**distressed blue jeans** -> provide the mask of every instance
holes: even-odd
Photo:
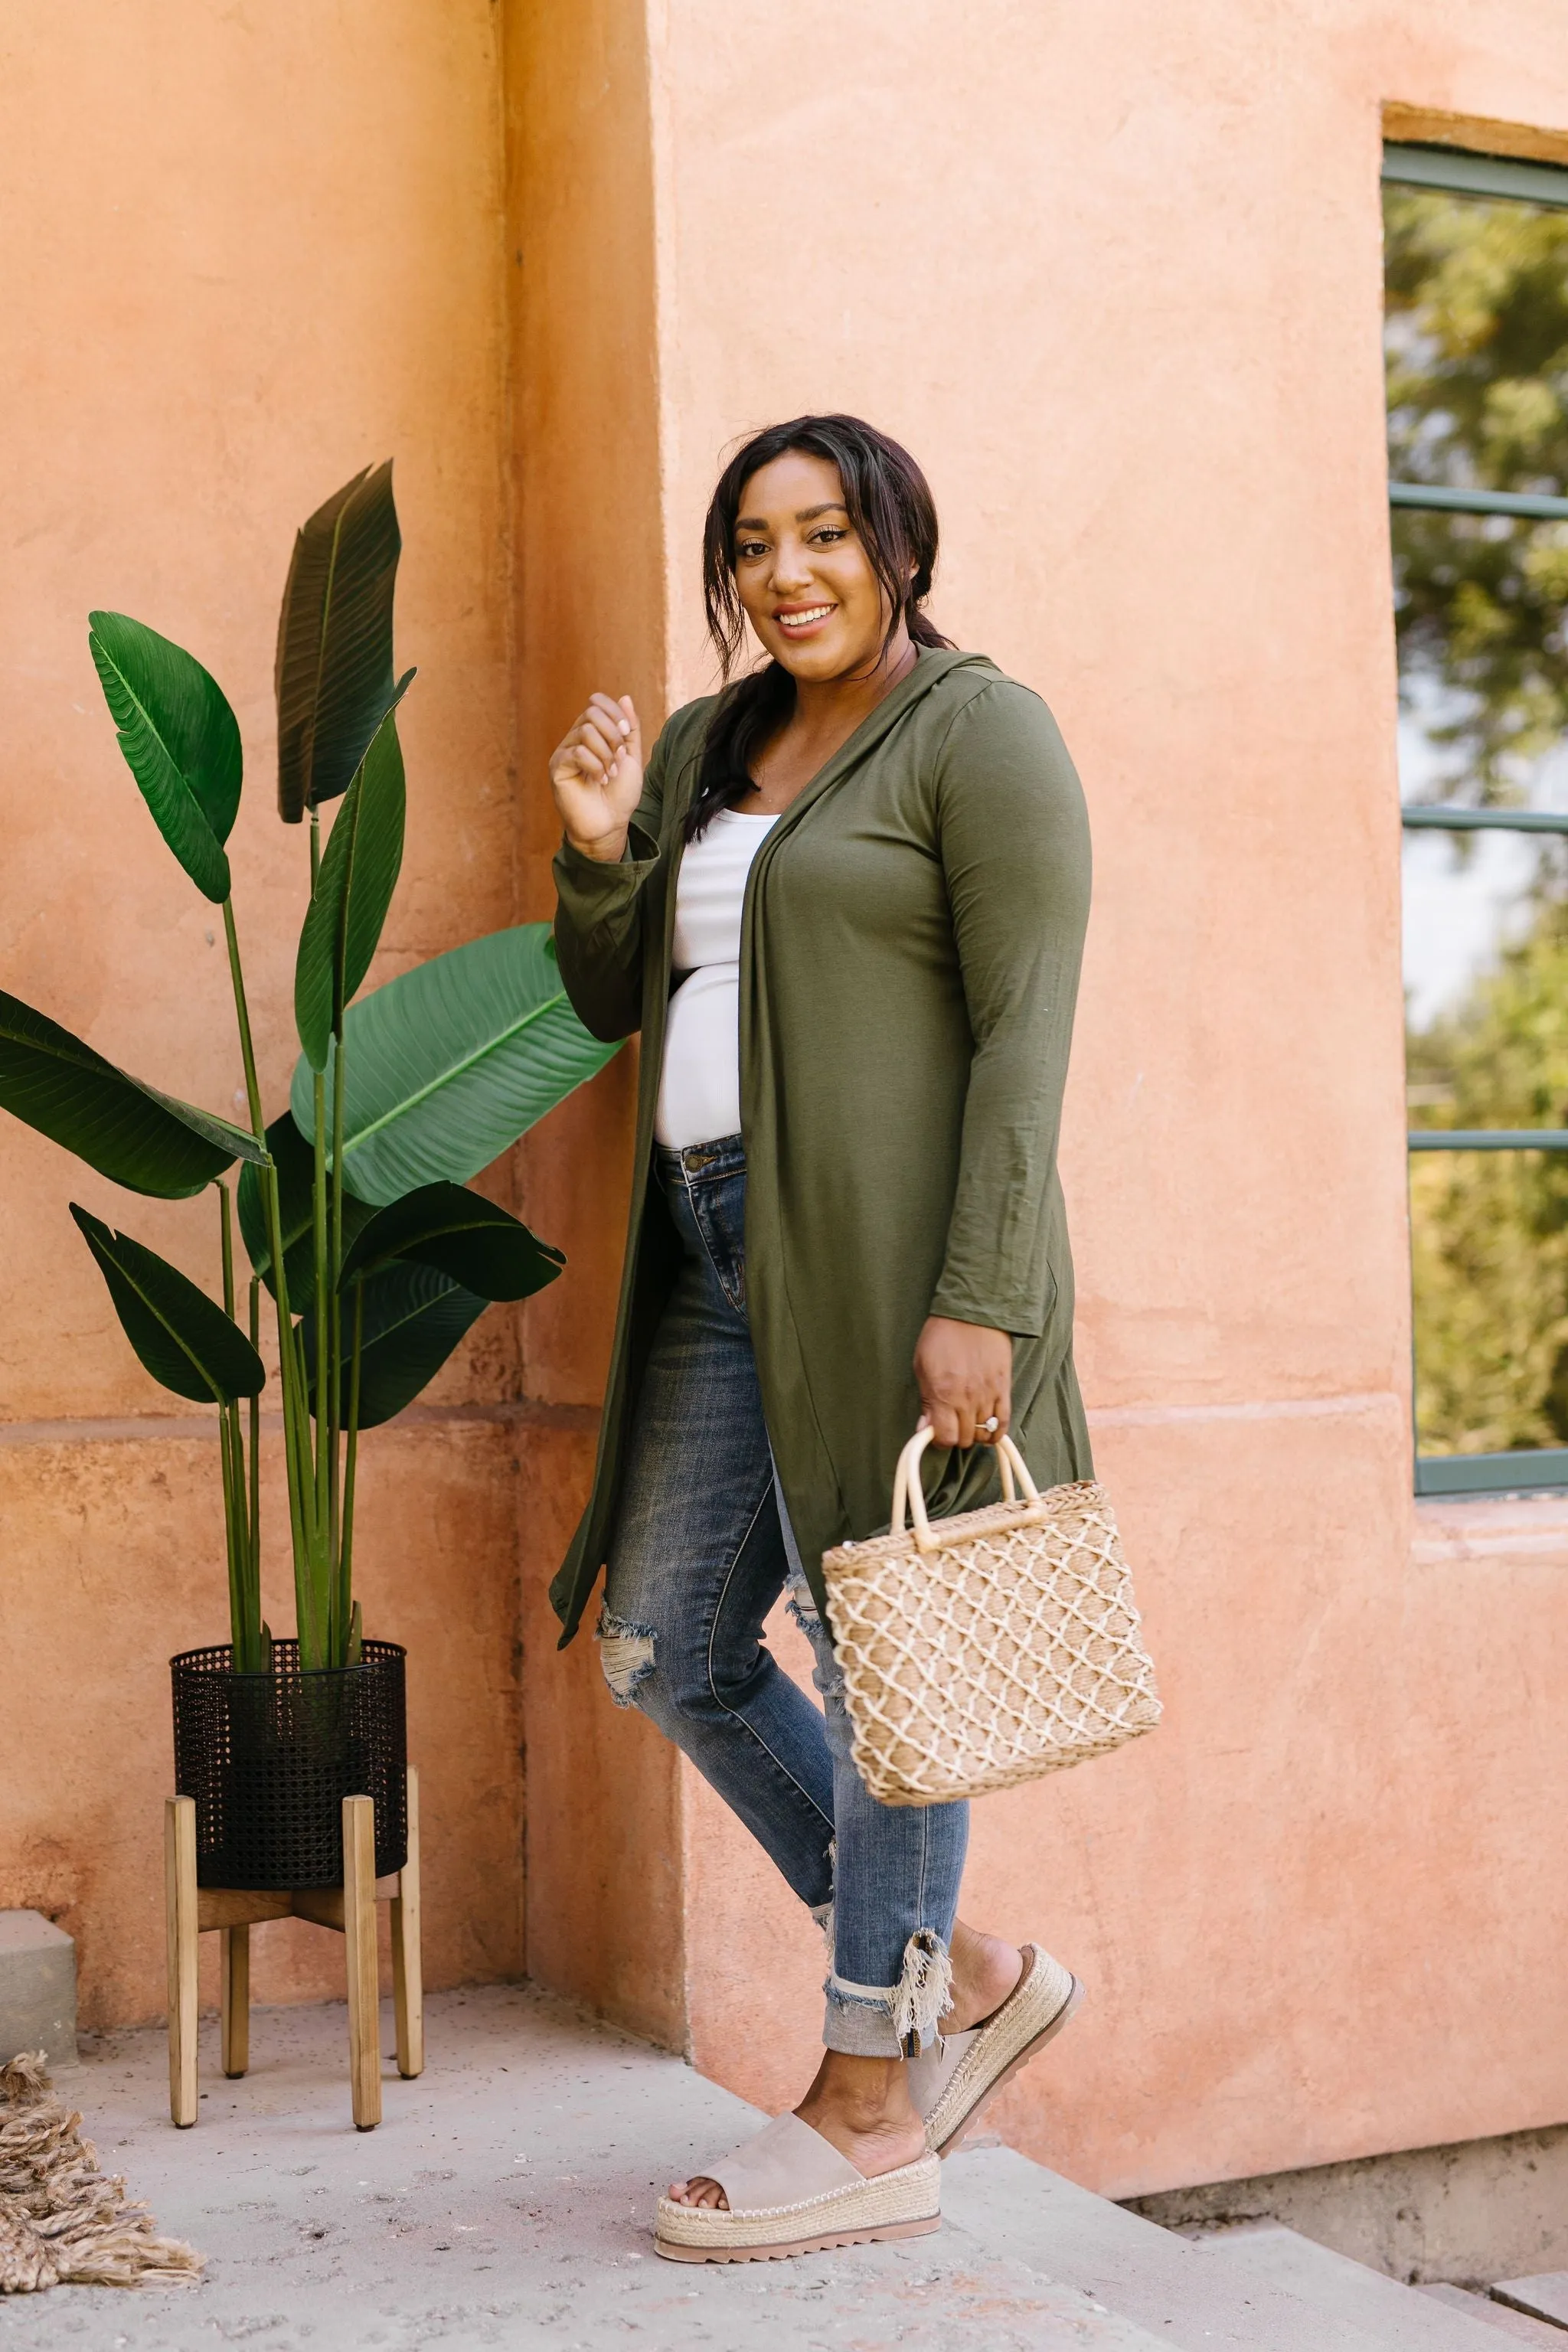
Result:
[[[656,1336],[638,1401],[599,1628],[603,1670],[617,1705],[635,1705],[677,1744],[755,1836],[823,1928],[830,1946],[824,2040],[829,2049],[893,2058],[930,2043],[949,1997],[949,1950],[967,1840],[966,1804],[891,1809],[870,1798],[854,1768],[841,1675],[805,1580],[775,1475],[747,1321],[744,1255],[745,1163],[740,1137],[658,1155],[659,1178],[686,1252],[676,1288]],[[814,1650],[820,1708],[776,1663],[762,1638],[764,1620],[784,1589]]]

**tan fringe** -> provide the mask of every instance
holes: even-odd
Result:
[[[52,2089],[41,2053],[20,2054],[0,2069],[0,2294],[34,2292],[61,2284],[125,2286],[194,2284],[205,2259],[180,2242],[157,2237],[147,2207],[126,2199],[124,2179],[101,2175],[95,2148],[80,2136],[81,2115],[68,2108]]]
[[[941,2018],[952,2009],[951,1958],[945,1948],[932,1931],[922,1929],[912,1935],[906,1945],[900,1982],[894,1990],[892,2022],[900,2045],[906,2051],[925,2049],[939,2038]]]

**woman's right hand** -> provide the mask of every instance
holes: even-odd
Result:
[[[598,692],[552,756],[550,769],[552,787],[568,841],[582,854],[598,862],[617,862],[625,852],[630,819],[641,797],[643,765],[639,727],[631,697],[623,695],[618,700]]]

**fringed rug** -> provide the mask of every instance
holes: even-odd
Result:
[[[22,2054],[0,2068],[0,2294],[33,2292],[63,2284],[122,2286],[194,2284],[205,2260],[184,2243],[156,2236],[147,2207],[126,2199],[124,2180],[101,2174],[95,2148],[80,2136],[81,2118],[53,2092],[41,2053]]]

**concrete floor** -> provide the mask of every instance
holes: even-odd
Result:
[[[758,2120],[751,2110],[675,2059],[610,2033],[528,1988],[499,1987],[435,1997],[428,2005],[428,2071],[407,2084],[386,2064],[383,2126],[357,2135],[349,2122],[344,2008],[258,2010],[253,2018],[251,2074],[232,2084],[219,2072],[216,2020],[203,2021],[201,2122],[184,2133],[168,2124],[165,2044],[161,2031],[107,2037],[59,2086],[80,2109],[105,2169],[122,2172],[165,2232],[185,2238],[209,2257],[205,2282],[195,2290],[71,2289],[0,2301],[0,2352],[194,2352],[233,2342],[264,2352],[409,2352],[421,2346],[713,2352],[1146,2352],[1153,2339],[1078,2287],[1042,2277],[986,2236],[984,2198],[952,2195],[964,2218],[928,2238],[786,2263],[703,2268],[666,2263],[653,2254],[649,2224],[656,2189],[736,2144]]]

